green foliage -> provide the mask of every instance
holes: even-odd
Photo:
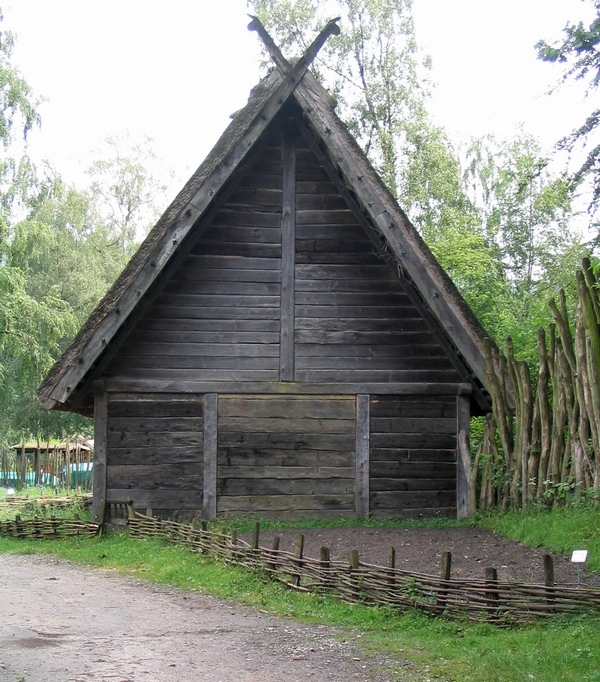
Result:
[[[0,29],[0,141],[6,150],[13,138],[15,125],[18,124],[25,138],[34,125],[40,123],[40,117],[36,110],[37,102],[33,100],[32,92],[30,87],[15,67],[11,64],[11,60],[14,43],[14,36],[11,32]],[[4,17],[0,9],[0,27]]]
[[[551,44],[543,40],[536,45],[539,58],[548,62],[566,64],[567,68],[563,75],[563,83],[573,79],[586,82],[587,95],[592,95],[598,87],[600,80],[600,0],[588,0],[588,4],[594,5],[595,15],[588,28],[583,22],[568,25],[563,29],[564,37],[562,43]],[[600,109],[595,107],[587,115],[582,124],[559,142],[559,147],[571,152],[576,149],[585,151],[585,160],[571,178],[576,186],[589,177],[592,184],[592,209],[596,212],[600,191],[600,145],[597,140],[600,129]]]

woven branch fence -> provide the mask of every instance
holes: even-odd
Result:
[[[33,519],[22,519],[17,515],[14,520],[0,521],[0,536],[22,539],[57,539],[75,536],[82,536],[91,537],[99,534],[102,528],[99,524],[83,521],[76,517],[72,519],[49,517],[37,517]]]
[[[255,524],[251,544],[239,539],[234,530],[230,535],[208,531],[204,522],[200,528],[143,515],[130,509],[128,523],[130,535],[136,538],[159,538],[230,564],[261,572],[295,590],[334,596],[346,601],[382,606],[418,608],[431,614],[507,625],[555,615],[600,611],[600,589],[557,586],[549,579],[547,585],[528,585],[516,582],[499,582],[495,568],[487,569],[484,580],[451,580],[451,555],[444,552],[440,577],[408,572],[395,567],[395,551],[390,549],[388,566],[384,567],[361,562],[357,551],[352,551],[348,562],[331,560],[328,549],[322,547],[319,559],[303,556],[304,537],[298,534],[295,553],[279,550],[279,537],[275,538],[271,549],[259,546],[259,526]],[[545,574],[552,576],[551,566]]]

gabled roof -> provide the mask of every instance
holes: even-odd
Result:
[[[370,228],[414,286],[416,295],[425,302],[457,353],[469,369],[476,388],[476,399],[482,409],[490,408],[488,400],[480,388],[486,386],[484,343],[487,334],[449,278],[387,188],[334,110],[335,101],[306,69],[329,34],[336,32],[335,19],[321,33],[302,59],[292,68],[271,41],[267,46],[278,66],[252,92],[247,105],[237,113],[215,146],[156,224],[122,273],[49,373],[38,390],[39,399],[47,409],[59,408],[66,403],[176,252],[197,221],[209,211],[219,193],[255,147],[269,124],[292,97],[302,111],[308,135],[314,140],[315,149],[327,157]],[[250,27],[260,31],[263,40],[270,40],[261,25],[254,20]]]

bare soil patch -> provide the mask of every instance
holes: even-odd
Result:
[[[358,549],[360,560],[364,563],[386,566],[389,547],[395,547],[397,568],[416,573],[431,575],[439,575],[442,552],[447,551],[452,552],[452,579],[482,579],[486,567],[496,567],[500,580],[515,581],[534,584],[544,584],[543,557],[548,552],[543,549],[530,549],[519,543],[502,538],[487,530],[469,527],[447,528],[378,528],[340,527],[339,528],[273,531],[261,531],[260,546],[270,547],[274,535],[281,536],[280,549],[293,552],[298,532],[305,536],[304,555],[318,559],[321,545],[329,548],[332,559],[347,561],[351,550]],[[554,555],[555,583],[564,585],[578,583],[577,569],[568,556]],[[586,586],[600,586],[600,575],[585,571],[581,576]],[[242,535],[247,542],[250,535]]]

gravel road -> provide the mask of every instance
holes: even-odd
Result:
[[[325,626],[309,626],[193,592],[185,592],[119,576],[109,571],[77,566],[61,560],[33,555],[26,556],[0,555],[0,682],[179,682],[186,680],[220,682],[301,682],[346,682],[357,681],[386,682],[402,678],[385,676],[378,661],[363,659],[356,644],[360,635]],[[408,676],[410,664],[400,661],[393,666],[401,675],[404,665]]]

